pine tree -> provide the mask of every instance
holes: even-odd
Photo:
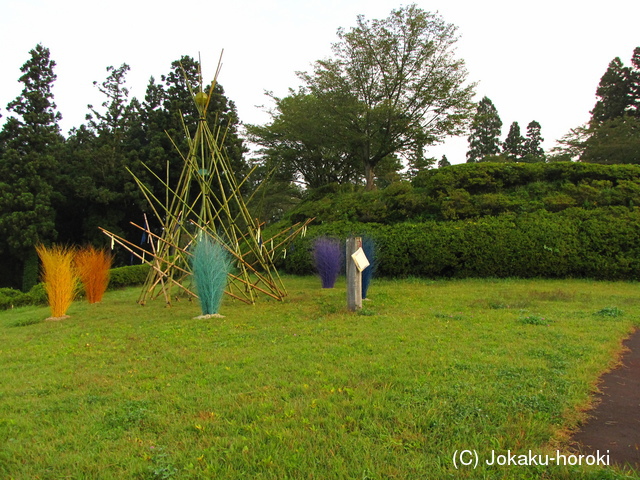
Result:
[[[451,166],[451,164],[448,160],[446,156],[444,154],[438,163],[438,168],[449,166]]]
[[[632,65],[630,72],[630,92],[631,99],[629,109],[629,113],[636,117],[640,117],[640,47],[635,47],[631,61]]]
[[[200,88],[200,63],[189,56],[183,56],[178,60],[172,61],[170,73],[161,76],[159,83],[152,77],[148,83],[145,100],[142,104],[142,122],[145,126],[143,145],[142,159],[146,165],[159,171],[164,171],[168,162],[170,166],[171,178],[176,180],[182,170],[182,160],[173,141],[182,153],[189,150],[183,127],[183,121],[191,133],[195,132],[199,116],[189,89],[196,93]],[[217,83],[211,91],[210,85],[204,84],[204,92],[211,96],[206,119],[211,127],[219,129],[224,138],[223,143],[226,153],[229,157],[237,178],[243,178],[249,171],[244,155],[248,150],[239,134],[239,120],[234,102],[226,97],[222,85]]]
[[[24,265],[24,273],[20,268],[13,270],[16,277],[23,276],[22,288],[28,288],[37,280],[37,257],[35,251],[36,244],[56,239],[55,213],[52,203],[55,196],[54,185],[58,176],[58,156],[63,141],[58,123],[61,117],[54,102],[52,86],[57,77],[54,73],[55,62],[51,60],[49,49],[39,44],[29,52],[31,57],[21,68],[22,75],[19,80],[24,85],[21,95],[7,105],[7,110],[15,115],[8,118],[0,133],[0,142],[3,146],[0,161],[0,248],[13,265]],[[17,286],[18,278],[11,278],[10,282]],[[4,274],[0,282],[8,282]]]
[[[527,125],[527,134],[524,143],[523,156],[522,160],[530,163],[543,162],[545,161],[544,151],[542,147],[542,143],[544,140],[541,135],[541,126],[537,121],[533,120]]]
[[[623,65],[619,57],[611,61],[606,72],[602,77],[596,92],[598,100],[591,113],[592,115],[591,124],[598,124],[624,115],[630,106],[631,100],[631,69]]]
[[[119,67],[107,66],[107,78],[100,83],[94,80],[94,84],[105,97],[99,108],[88,104],[87,124],[73,131],[69,138],[63,177],[67,193],[67,203],[62,210],[59,221],[68,225],[74,225],[62,239],[69,242],[88,242],[95,243],[106,240],[97,227],[103,227],[122,234],[132,230],[131,221],[142,222],[142,205],[146,203],[133,178],[126,168],[135,169],[138,165],[140,145],[136,137],[141,129],[139,103],[136,98],[129,99],[129,90],[126,85],[126,75],[130,69],[126,63]]]
[[[470,163],[481,161],[485,156],[499,154],[500,150],[500,139],[502,122],[493,103],[486,95],[478,104],[476,113],[473,119],[471,127],[471,133],[468,139],[469,143],[469,149],[467,153],[467,162]]]
[[[523,156],[525,139],[521,134],[520,128],[518,122],[512,122],[509,132],[503,144],[503,153],[508,156],[511,160],[516,161]]]

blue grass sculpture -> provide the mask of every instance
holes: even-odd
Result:
[[[207,235],[203,235],[196,243],[191,261],[194,281],[202,312],[203,317],[218,315],[231,265],[231,261],[230,256],[224,247]]]
[[[333,288],[341,270],[342,260],[342,254],[341,241],[325,237],[320,237],[315,240],[313,247],[313,253],[316,269],[321,279],[322,288]]]
[[[374,271],[376,266],[375,257],[375,244],[372,238],[368,237],[364,237],[362,243],[362,247],[365,254],[370,264],[369,266],[365,268],[362,272],[362,297],[363,299],[367,298],[367,293]]]

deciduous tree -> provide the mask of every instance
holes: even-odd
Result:
[[[332,122],[343,126],[341,132],[344,138],[335,146],[345,156],[355,156],[369,189],[375,187],[375,168],[385,158],[392,156],[404,159],[418,150],[443,140],[446,136],[462,133],[472,110],[473,85],[467,84],[467,74],[463,60],[456,58],[454,48],[457,38],[456,27],[445,22],[440,15],[421,10],[415,4],[392,11],[385,19],[368,20],[363,16],[358,17],[354,28],[338,30],[338,41],[333,46],[333,58],[315,62],[313,71],[299,74],[305,85],[301,92],[313,95],[324,115],[333,118]],[[321,139],[322,129],[317,134]]]

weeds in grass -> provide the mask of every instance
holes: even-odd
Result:
[[[97,249],[92,246],[87,246],[77,251],[74,258],[79,278],[84,288],[87,300],[91,304],[96,303],[101,301],[109,283],[109,274],[113,259],[112,255],[104,249]]]
[[[526,316],[522,316],[518,318],[518,322],[523,324],[530,325],[548,325],[554,321],[539,315],[528,315]]]
[[[596,316],[604,317],[615,318],[623,316],[624,312],[617,307],[613,306],[603,308],[595,313]]]
[[[77,288],[78,278],[73,265],[73,261],[75,252],[73,248],[63,246],[55,245],[49,248],[39,244],[36,249],[42,264],[42,279],[45,285],[52,318],[62,318],[66,313],[69,307],[72,303],[77,292]]]

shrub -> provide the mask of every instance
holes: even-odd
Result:
[[[78,251],[75,256],[75,262],[79,278],[84,288],[87,300],[90,304],[100,302],[109,283],[110,268],[113,261],[112,255],[105,250],[97,249],[92,246],[88,246]]]
[[[333,288],[341,270],[342,260],[342,252],[341,243],[339,240],[326,237],[319,237],[314,241],[313,248],[314,265],[321,279],[322,288]]]
[[[0,309],[7,309],[19,306],[22,304],[25,294],[21,291],[9,288],[0,288]]]
[[[73,265],[74,249],[68,247],[55,245],[50,248],[40,245],[35,248],[42,263],[42,277],[44,282],[52,318],[59,318],[65,316],[67,310],[72,303],[77,291],[77,275]]]
[[[48,301],[47,296],[46,288],[44,283],[38,283],[31,288],[29,292],[24,295],[25,299],[24,305],[46,305]]]
[[[109,287],[114,288],[132,286],[141,285],[145,282],[151,267],[146,264],[141,264],[139,265],[134,265],[130,266],[118,267],[111,269],[110,274]]]
[[[596,316],[605,317],[615,318],[623,316],[624,312],[617,307],[613,306],[614,307],[606,307],[602,309],[595,313]]]
[[[557,278],[576,277],[606,280],[640,280],[640,208],[612,207],[592,210],[573,208],[557,213],[541,211],[517,215],[512,213],[502,215],[452,221],[430,221],[389,225],[342,222],[310,226],[307,237],[296,239],[286,259],[279,262],[277,266],[287,272],[297,274],[313,274],[311,246],[315,239],[322,236],[345,238],[351,235],[370,237],[376,244],[376,274],[393,277],[419,276],[428,277],[536,277]]]

